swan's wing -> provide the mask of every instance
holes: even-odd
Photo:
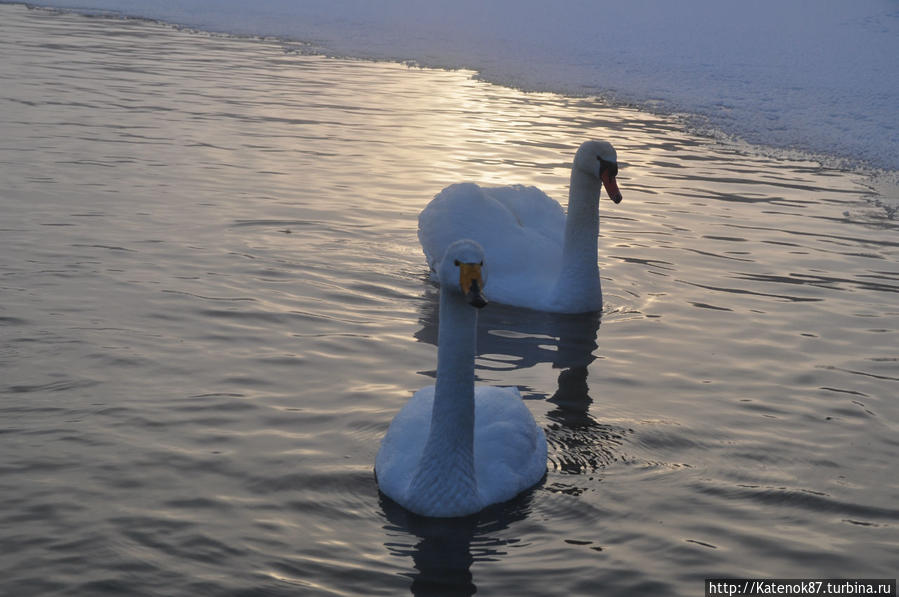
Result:
[[[516,388],[503,388],[487,386],[477,386],[476,392],[475,437],[475,466],[480,494],[490,503],[505,501],[540,481],[546,470],[547,446],[544,432],[537,424]]]
[[[503,204],[514,215],[521,226],[530,230],[556,245],[561,246],[564,238],[565,214],[561,205],[537,187],[532,186],[512,185],[513,186],[491,187],[484,190],[489,196]]]
[[[419,215],[419,225],[418,236],[430,267],[435,270],[449,245],[460,239],[466,238],[474,240],[482,245],[487,253],[490,235],[495,235],[497,230],[508,230],[517,226],[515,216],[500,203],[487,196],[481,187],[472,183],[453,184],[442,190]]]
[[[483,188],[471,182],[449,186],[436,196],[419,215],[419,239],[431,269],[435,271],[448,245],[461,238],[469,238],[481,244],[485,251],[488,277],[485,289],[488,298],[501,303],[518,304],[515,300],[524,297],[544,296],[554,281],[560,266],[564,223],[564,215],[560,206],[535,187],[511,187]]]
[[[376,458],[375,470],[379,487],[381,491],[396,501],[402,500],[421,457],[429,433],[435,386],[428,386],[417,391],[392,421],[383,439]]]

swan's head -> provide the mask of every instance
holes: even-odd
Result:
[[[477,308],[482,308],[488,303],[482,292],[488,275],[484,263],[484,251],[479,244],[472,240],[464,239],[456,241],[448,246],[438,269],[439,278],[442,287],[450,291],[457,291],[464,295],[469,304]]]
[[[610,198],[617,204],[622,200],[622,195],[618,187],[616,179],[618,171],[617,153],[611,144],[605,141],[587,141],[582,144],[575,155],[575,167],[584,172],[596,178],[601,180]]]

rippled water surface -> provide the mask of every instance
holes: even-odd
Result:
[[[469,74],[303,55],[302,45],[205,35],[140,21],[89,18],[3,5],[0,9],[0,529],[0,590],[9,595],[391,595],[404,594],[561,595],[698,595],[708,576],[895,577],[899,551],[899,279],[897,222],[862,178],[802,161],[766,158],[685,134],[671,121],[582,99],[524,94],[474,81]],[[550,442],[547,478],[534,491],[470,519],[448,522],[415,518],[377,494],[373,459],[389,421],[416,388],[434,382],[437,296],[416,241],[417,213],[442,186],[462,180],[534,184],[565,202],[572,151],[587,137],[613,140],[622,162],[623,203],[602,202],[600,257],[607,306],[599,316],[556,316],[489,305],[480,316],[477,373],[482,383],[518,386]]]

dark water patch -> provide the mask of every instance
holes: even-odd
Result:
[[[250,297],[220,297],[206,296],[194,293],[184,291],[165,289],[161,289],[163,293],[173,294],[187,296],[194,298],[199,298],[203,300],[216,301],[239,302],[245,301],[248,302],[253,302],[257,299]]]
[[[782,229],[777,231],[783,234],[815,238],[823,242],[828,241],[841,244],[843,246],[866,246],[871,245],[887,249],[899,247],[899,241],[886,240],[881,238],[849,236],[845,235],[828,234],[799,230]],[[723,226],[731,227],[743,230],[756,230],[763,231],[772,229],[759,226],[753,226],[745,224],[738,224],[728,223]]]
[[[4,390],[7,392],[16,394],[21,393],[63,392],[93,387],[99,384],[100,381],[83,379],[74,379],[70,380],[63,380],[38,384],[21,384],[9,386]]]
[[[700,545],[700,546],[712,549],[718,549],[718,547],[709,543],[693,539],[686,539],[685,541],[689,543]]]
[[[199,534],[193,534],[185,537],[179,541],[177,551],[183,557],[202,562],[211,563],[219,563],[230,557],[241,558],[247,555],[247,550],[235,547],[216,540],[208,536]]]
[[[124,406],[104,406],[104,407],[93,412],[94,415],[98,415],[114,417],[118,417],[124,415],[128,415],[136,412],[135,409]],[[104,405],[96,405],[100,407]]]
[[[68,434],[60,434],[56,441],[64,442],[72,444],[76,444],[88,447],[104,447],[117,445],[114,442],[107,439],[102,439],[93,435],[83,434]]]
[[[698,255],[743,262],[754,262],[754,259],[742,258],[733,256],[733,253],[726,254],[721,254],[709,251],[696,249],[694,248],[685,247],[684,250],[692,252]]]
[[[188,399],[176,399],[170,406],[171,409],[179,412],[205,412],[209,411],[222,412],[237,412],[235,413],[257,410],[259,407],[251,401],[244,399],[244,395],[223,395],[210,394],[201,396],[195,396]],[[242,398],[239,400],[225,400],[217,399],[213,400],[212,398]],[[202,401],[194,400],[202,397]]]
[[[899,377],[888,376],[884,375],[878,375],[873,373],[862,371],[841,368],[839,367],[822,365],[818,365],[816,368],[833,371],[837,371],[865,377],[870,377],[876,379],[890,381],[899,381]]]
[[[643,259],[632,257],[618,257],[610,254],[609,258],[613,259],[617,259],[626,263],[631,263],[644,265],[653,268],[668,270],[674,270],[675,268],[673,263],[666,261],[647,259]]]
[[[869,527],[879,527],[883,525],[875,523],[866,521],[862,521],[849,519],[845,519],[842,521],[856,526]]]
[[[720,292],[742,295],[748,295],[782,299],[791,302],[816,302],[823,301],[823,298],[809,297],[800,297],[788,295],[761,292],[744,289],[719,287],[691,282],[683,280],[676,280],[679,282],[700,288]]]
[[[25,325],[29,323],[27,320],[21,318],[10,316],[0,316],[0,325],[9,326],[18,326]]]
[[[269,365],[281,367],[296,367],[307,363],[307,359],[300,356],[292,355],[285,355],[283,356],[275,356],[259,357],[255,359],[255,362],[261,365]]]
[[[218,510],[228,509],[228,504],[220,499],[215,499],[204,497],[195,497],[193,498],[186,498],[170,500],[164,503],[164,506],[175,509],[185,509],[189,510],[196,509],[203,510],[207,509]]]
[[[863,280],[858,280],[840,277],[800,273],[791,273],[787,276],[763,274],[743,274],[734,275],[734,279],[740,279],[781,284],[806,285],[836,290],[842,290],[851,287],[884,292],[899,292],[899,286],[874,283]]]
[[[726,487],[706,485],[693,485],[694,489],[700,493],[717,497],[779,508],[795,509],[812,513],[836,513],[866,519],[884,519],[888,521],[899,521],[899,509],[868,505],[840,500],[822,493],[803,489],[792,489],[785,487]]]
[[[42,522],[58,520],[76,514],[85,510],[85,507],[66,502],[56,502],[52,503],[44,503],[23,505],[18,508],[16,513],[4,517],[4,521],[9,524],[22,524],[30,522]]]
[[[728,307],[724,307],[712,305],[706,303],[702,303],[693,301],[687,301],[693,306],[699,308],[712,310],[723,311],[734,311]]]
[[[729,242],[746,242],[747,239],[743,238],[737,237],[717,236],[707,235],[702,237],[710,240],[719,240]]]
[[[874,412],[870,410],[862,408],[861,410],[849,407],[835,407],[828,412],[833,413],[833,416],[840,417],[847,419],[854,419],[863,418],[867,415],[873,417],[877,415]]]
[[[221,383],[228,386],[246,388],[266,388],[276,385],[276,381],[274,380],[264,378],[257,375],[228,375],[221,378]]]
[[[97,248],[109,250],[113,251],[136,252],[132,249],[128,249],[124,247],[98,244],[88,244],[76,243],[71,245],[72,247],[81,248]]]
[[[863,397],[869,397],[865,393],[853,390],[821,386],[819,389],[830,392],[847,394],[852,395]]]

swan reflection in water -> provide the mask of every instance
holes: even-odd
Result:
[[[412,558],[415,571],[406,575],[411,578],[410,592],[417,596],[449,595],[470,596],[477,592],[471,569],[472,563],[484,561],[495,561],[507,555],[521,540],[514,538],[504,538],[510,525],[527,517],[534,490],[530,489],[505,503],[489,506],[480,512],[463,518],[430,518],[413,514],[381,494],[381,506],[388,523],[384,528],[388,538],[385,546],[391,555]]]
[[[572,314],[557,314],[490,304],[480,312],[478,323],[476,372],[524,370],[547,362],[560,371],[555,392],[546,399],[556,407],[545,415],[551,424],[545,430],[549,447],[550,469],[573,475],[595,472],[617,458],[616,452],[626,431],[613,426],[599,423],[590,412],[593,401],[588,383],[589,366],[596,360],[597,336],[601,321],[601,313]],[[438,307],[436,289],[428,289],[422,305],[420,320],[421,327],[414,336],[418,341],[437,345]],[[539,389],[519,386],[524,395],[541,395]]]
[[[478,313],[476,378],[483,381],[478,372],[521,370],[547,363],[560,370],[557,387],[552,395],[544,394],[555,407],[546,414],[549,424],[544,428],[549,448],[549,471],[556,478],[525,492],[509,502],[497,504],[466,518],[438,519],[416,516],[381,494],[381,506],[389,523],[385,528],[390,539],[384,544],[392,555],[411,557],[415,567],[410,588],[414,595],[454,594],[471,595],[477,591],[470,568],[475,561],[500,559],[521,540],[509,537],[508,526],[529,516],[535,491],[544,490],[575,495],[582,491],[577,482],[579,476],[596,472],[618,458],[625,430],[597,422],[590,412],[593,402],[588,383],[588,367],[594,361],[600,320],[600,313],[574,315],[556,314],[491,304]],[[422,304],[419,329],[414,336],[419,341],[437,346],[439,301],[437,287],[428,287]],[[524,395],[540,395],[539,390],[518,386]],[[436,376],[436,371],[426,371],[427,375]],[[409,542],[410,536],[418,540],[414,543]]]

